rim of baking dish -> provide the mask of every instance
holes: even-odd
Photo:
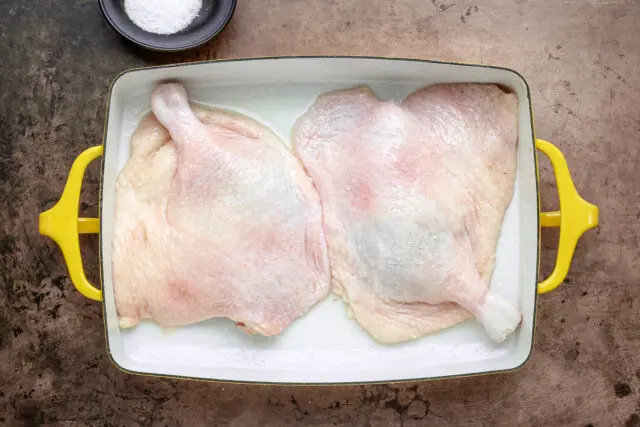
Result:
[[[491,65],[472,63],[397,57],[322,55],[305,56],[297,55],[295,56],[272,56],[206,60],[183,63],[138,67],[125,70],[116,75],[110,85],[106,103],[106,110],[102,144],[104,151],[101,162],[99,213],[100,226],[102,230],[102,209],[103,179],[107,146],[106,137],[109,121],[110,106],[113,89],[118,80],[127,74],[138,71],[178,67],[186,67],[210,63],[233,62],[243,62],[261,60],[325,59],[368,59],[445,64],[467,67],[495,69],[509,72],[514,74],[525,84],[527,100],[529,107],[529,117],[531,128],[531,135],[534,152],[533,160],[536,173],[536,203],[538,207],[538,215],[536,215],[536,226],[538,231],[536,235],[536,280],[532,287],[534,294],[533,321],[532,325],[531,340],[527,355],[520,364],[512,368],[498,369],[487,371],[425,377],[420,377],[386,380],[330,382],[291,382],[257,381],[219,379],[136,371],[125,368],[118,363],[112,355],[109,340],[105,298],[102,299],[103,320],[107,352],[109,358],[115,367],[125,373],[143,376],[209,382],[233,384],[244,384],[278,386],[318,386],[357,385],[401,383],[431,381],[443,379],[460,378],[512,372],[522,368],[529,360],[532,354],[535,338],[538,293],[537,288],[539,278],[540,256],[540,221],[539,217],[540,207],[539,180],[538,163],[535,145],[535,133],[530,88],[525,78],[517,71],[506,67]],[[102,289],[104,272],[102,234],[99,233],[99,241],[100,285]]]

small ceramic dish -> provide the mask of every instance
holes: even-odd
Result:
[[[230,20],[235,10],[236,0],[203,0],[203,5],[197,17],[184,29],[171,35],[165,35],[150,33],[140,28],[130,19],[125,10],[124,0],[99,0],[102,12],[109,23],[118,33],[130,41],[144,48],[156,51],[181,51],[191,49],[206,43],[220,33]]]

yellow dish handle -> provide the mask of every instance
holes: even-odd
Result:
[[[59,201],[54,207],[40,215],[39,222],[40,233],[53,239],[60,247],[68,267],[71,279],[78,291],[86,297],[98,301],[102,301],[102,292],[89,283],[84,273],[79,244],[79,234],[92,234],[99,233],[99,218],[78,218],[79,200],[83,177],[88,165],[103,154],[103,146],[99,145],[88,149],[79,155],[73,164],[63,193]],[[560,204],[560,211],[540,213],[540,226],[545,227],[560,227],[560,235],[558,253],[555,268],[549,277],[538,285],[538,292],[542,294],[551,291],[559,286],[567,275],[577,242],[584,232],[598,225],[598,208],[582,199],[575,189],[566,161],[561,151],[548,141],[536,139],[536,147],[548,156],[551,161],[557,182]]]
[[[95,234],[100,232],[99,218],[78,218],[80,194],[85,171],[89,164],[103,154],[103,146],[99,145],[88,149],[79,155],[72,165],[64,191],[58,203],[51,209],[40,214],[39,221],[39,232],[53,239],[60,247],[67,265],[71,280],[80,293],[86,297],[98,301],[102,301],[102,292],[89,283],[85,275],[81,255],[79,243],[79,234]]]
[[[560,227],[560,234],[556,265],[550,276],[538,285],[538,293],[542,294],[553,290],[561,284],[567,275],[578,240],[584,232],[598,225],[599,217],[598,207],[585,201],[578,193],[572,180],[565,157],[560,150],[548,141],[536,139],[536,148],[543,152],[550,160],[552,164],[557,183],[560,206],[560,211],[540,213],[540,227]]]

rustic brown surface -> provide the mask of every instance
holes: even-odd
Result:
[[[434,0],[378,1],[240,0],[234,19],[221,36],[199,51],[177,55],[148,54],[127,45],[103,22],[96,0],[2,1],[0,10],[0,425],[222,425],[245,426],[312,424],[318,426],[343,425],[371,426],[464,425],[640,425],[640,271],[638,263],[640,169],[636,167],[640,148],[640,4],[629,0],[492,1]],[[83,298],[74,290],[57,246],[37,233],[37,215],[57,201],[74,157],[102,138],[105,99],[110,81],[119,71],[134,66],[211,58],[312,54],[363,54],[480,62],[511,67],[521,72],[531,85],[538,136],[554,141],[566,154],[577,186],[586,199],[600,205],[601,225],[580,240],[567,284],[540,298],[535,348],[527,366],[511,374],[408,384],[318,388],[227,385],[137,377],[116,370],[106,356],[100,306]],[[82,214],[96,213],[98,176],[95,164],[87,179]],[[541,192],[546,209],[556,204],[553,178],[547,163],[543,161]],[[84,258],[90,277],[97,278],[97,240],[87,239]],[[556,236],[545,232],[542,274],[550,273]]]

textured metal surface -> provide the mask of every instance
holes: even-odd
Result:
[[[638,265],[640,170],[638,163],[640,127],[640,4],[629,1],[498,1],[407,0],[398,4],[379,0],[327,1],[250,0],[239,2],[234,19],[218,38],[199,50],[178,55],[146,53],[123,42],[102,19],[97,2],[85,0],[34,2],[3,0],[0,9],[0,425],[221,425],[246,426],[311,424],[319,426],[499,425],[640,425],[640,272]],[[70,284],[61,254],[53,242],[37,234],[37,215],[58,199],[73,159],[85,148],[101,142],[106,98],[110,81],[121,70],[136,66],[213,58],[312,54],[401,56],[504,65],[520,71],[531,85],[537,135],[553,142],[565,153],[580,194],[600,207],[600,228],[587,233],[579,244],[567,283],[539,299],[537,333],[533,356],[523,369],[509,374],[410,384],[318,388],[243,386],[135,377],[116,370],[106,357],[100,305],[85,299]],[[81,215],[97,214],[98,164],[87,175]],[[553,175],[545,158],[541,166],[543,208],[556,207]],[[551,272],[557,235],[543,233],[542,274]],[[90,279],[98,279],[96,238],[85,242],[85,263]]]

